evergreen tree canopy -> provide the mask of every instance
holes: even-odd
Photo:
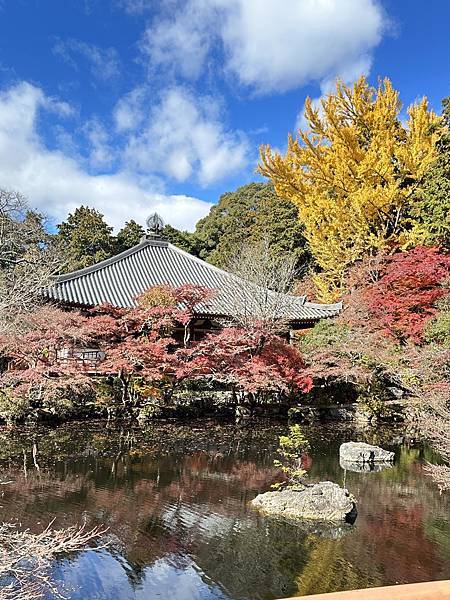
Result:
[[[239,248],[252,243],[266,240],[274,254],[295,254],[298,269],[307,264],[310,258],[303,232],[303,228],[298,219],[298,210],[292,203],[277,196],[272,185],[265,183],[252,183],[238,188],[236,191],[226,193],[221,196],[218,203],[212,207],[209,214],[198,222],[194,236],[199,256],[220,267],[226,267]]]
[[[105,221],[103,215],[96,210],[85,206],[81,206],[68,216],[67,220],[58,225],[57,241],[61,244],[66,264],[65,270],[72,271],[92,265],[111,256],[115,253],[115,246],[111,228]]]
[[[164,238],[174,245],[183,250],[198,257],[199,253],[198,246],[198,242],[194,234],[183,230],[179,230],[168,224],[166,224],[163,229],[162,234]]]
[[[415,228],[416,242],[431,245],[441,245],[450,250],[450,97],[443,100],[443,119],[441,131],[441,136],[436,145],[437,151],[437,158],[425,175],[425,179],[420,192],[417,196],[417,203],[415,209],[415,215],[417,219]]]
[[[116,252],[119,253],[124,251],[138,244],[142,238],[145,234],[144,228],[134,220],[129,220],[131,221],[126,222],[124,226],[118,233],[116,237]]]
[[[194,233],[177,229],[169,224],[164,226],[162,234],[169,242],[191,254],[202,258],[215,265],[226,268],[233,257],[244,245],[264,241],[268,243],[270,251],[276,255],[289,254],[294,256],[299,271],[310,262],[311,258],[303,233],[303,227],[298,218],[298,210],[292,202],[278,198],[271,183],[261,183],[248,184],[221,196],[218,203],[212,207],[209,214],[198,222]],[[103,215],[94,209],[82,205],[68,216],[67,220],[59,225],[56,240],[61,246],[65,261],[65,271],[71,271],[86,267],[137,245],[145,233],[144,228],[134,220],[127,221],[115,238],[112,234],[112,228],[105,221]]]

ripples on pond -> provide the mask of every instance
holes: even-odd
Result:
[[[247,504],[258,492],[268,490],[279,475],[272,465],[278,436],[286,430],[284,425],[264,425],[240,432],[232,426],[207,423],[202,426],[156,426],[149,431],[108,429],[103,425],[76,424],[53,430],[0,432],[0,464],[3,479],[11,481],[0,498],[2,521],[17,521],[37,532],[55,517],[55,526],[66,526],[86,521],[88,525],[105,524],[109,527],[110,546],[100,551],[87,550],[57,564],[54,575],[67,599],[152,599],[199,600],[240,599],[267,600],[279,597],[387,584],[450,578],[450,497],[440,493],[422,472],[422,463],[433,458],[428,449],[404,443],[392,429],[358,436],[360,440],[377,443],[396,451],[396,466],[379,472],[357,473],[343,470],[339,464],[338,445],[356,436],[336,426],[306,430],[312,449],[307,461],[311,481],[329,479],[345,485],[357,497],[359,513],[355,525],[330,528],[298,526],[259,516]],[[33,443],[38,450],[35,466],[32,453]]]

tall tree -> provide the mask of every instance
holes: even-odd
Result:
[[[414,211],[416,219],[414,230],[418,243],[431,244],[438,244],[450,249],[450,97],[443,99],[443,120],[441,132],[441,136],[436,145],[437,149],[437,158],[426,174],[422,188],[416,196],[417,203]]]
[[[289,201],[277,196],[272,185],[265,183],[252,183],[238,188],[235,192],[229,192],[222,195],[217,204],[212,207],[209,214],[198,222],[194,236],[201,257],[220,267],[227,267],[230,260],[239,248],[250,243],[256,243],[266,240],[273,254],[291,254],[295,256],[297,267],[307,264],[310,257],[303,233],[303,228],[298,219],[298,209]]]
[[[164,238],[174,245],[183,250],[198,257],[199,254],[198,241],[194,233],[182,230],[179,230],[168,224],[166,224],[163,229],[162,234]]]
[[[69,215],[66,221],[58,225],[57,239],[60,243],[63,250],[67,270],[72,271],[92,265],[111,256],[115,253],[114,239],[112,235],[112,228],[106,223],[102,214],[96,210],[82,205]]]
[[[116,252],[119,253],[131,248],[139,243],[145,234],[144,228],[134,220],[129,220],[131,221],[126,222],[124,226],[118,233],[116,237]]]
[[[10,329],[14,330],[22,326],[24,314],[34,310],[40,289],[48,284],[52,275],[56,274],[59,266],[59,256],[52,246],[50,237],[45,229],[44,216],[30,210],[23,196],[17,192],[5,190],[0,190],[0,333]]]
[[[162,230],[162,236],[176,246],[194,255],[198,256],[197,240],[194,234],[187,231],[179,230],[167,223]],[[117,252],[121,252],[137,245],[145,234],[144,228],[133,220],[131,220],[119,231],[116,237],[116,244]]]
[[[289,198],[298,208],[301,221],[313,255],[322,271],[315,279],[323,300],[335,296],[342,287],[346,269],[356,260],[381,248],[403,245],[408,242],[413,224],[414,198],[436,153],[435,145],[440,133],[436,130],[440,120],[428,107],[426,99],[409,107],[406,125],[400,119],[401,106],[398,93],[387,78],[375,89],[362,77],[352,87],[337,81],[336,91],[322,100],[320,108],[316,108],[308,98],[305,104],[305,116],[309,126],[307,130],[298,132],[298,140],[289,135],[287,152],[283,157],[268,146],[261,147],[260,172],[271,179],[279,196]]]

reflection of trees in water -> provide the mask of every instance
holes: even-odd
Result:
[[[408,507],[395,502],[387,508],[383,517],[378,519],[363,519],[362,523],[357,523],[358,534],[335,542],[327,539],[311,539],[306,548],[309,554],[309,560],[305,569],[298,575],[298,587],[300,595],[366,587],[387,584],[414,582],[447,578],[449,572],[448,553],[445,560],[443,552],[440,557],[429,529],[427,511],[417,505]],[[442,536],[444,530],[438,527],[437,531]],[[448,536],[448,520],[445,526]]]
[[[260,517],[257,521],[240,522],[236,520],[231,527],[209,540],[208,544],[197,549],[196,561],[206,575],[214,581],[220,583],[221,587],[233,598],[271,598],[291,595],[296,592],[295,577],[307,564],[308,556],[305,546],[305,532],[290,523],[280,522]]]
[[[237,515],[247,515],[246,500],[252,498],[259,490],[269,487],[275,477],[276,469],[259,466],[253,459],[235,459],[232,454],[197,452],[181,457],[146,454],[141,449],[124,453],[118,458],[116,453],[108,451],[103,457],[85,449],[78,458],[56,461],[52,467],[41,467],[39,474],[29,465],[26,475],[20,466],[12,467],[6,471],[12,482],[2,502],[10,519],[17,519],[33,529],[37,516],[40,522],[50,521],[54,516],[58,525],[81,521],[86,515],[91,523],[106,523],[117,538],[128,560],[137,564],[149,564],[168,553],[189,552],[192,544],[205,531],[204,514],[212,514],[209,524],[215,519],[221,528]],[[46,457],[41,449],[42,463],[46,463]]]
[[[298,576],[298,587],[300,595],[366,587],[398,582],[403,583],[448,578],[450,571],[449,544],[441,543],[449,529],[450,498],[439,494],[432,482],[422,475],[422,450],[402,446],[398,451],[396,466],[381,472],[361,474],[347,473],[346,485],[357,498],[359,514],[352,534],[336,542],[325,539],[310,538],[307,549],[311,557],[306,567]]]
[[[297,577],[298,595],[302,595],[348,589],[356,589],[374,586],[383,582],[383,578],[379,578],[369,568],[367,572],[364,560],[351,563],[346,552],[348,540],[339,540],[319,539],[310,537],[306,545],[309,559],[304,568]]]
[[[125,558],[130,585],[135,585],[144,575],[145,567],[161,559],[169,560],[183,570],[191,557],[200,567],[207,581],[212,580],[234,598],[252,597],[264,599],[301,593],[309,593],[388,583],[448,577],[450,569],[445,539],[448,528],[449,499],[439,495],[430,480],[421,476],[422,450],[405,447],[399,450],[395,468],[379,473],[346,473],[346,485],[358,500],[359,516],[353,529],[344,537],[332,539],[311,534],[310,530],[259,516],[248,508],[247,503],[258,491],[267,490],[276,477],[272,463],[278,432],[263,431],[240,439],[233,438],[233,427],[220,438],[220,431],[201,432],[198,439],[186,428],[178,432],[178,448],[168,450],[163,441],[171,432],[163,427],[143,436],[138,432],[111,434],[102,430],[74,433],[74,429],[64,428],[61,442],[54,432],[34,440],[22,438],[15,446],[17,461],[2,461],[2,475],[12,482],[0,500],[4,520],[18,519],[26,526],[39,529],[38,521],[45,524],[56,516],[55,526],[65,526],[88,519],[88,526],[103,523],[109,526],[114,542],[112,550]],[[311,480],[330,479],[342,483],[344,473],[338,465],[338,440],[331,442],[325,429],[322,437],[312,438]],[[31,447],[37,440],[40,471],[34,470]],[[26,477],[21,463],[23,446],[28,450],[28,468]]]
[[[344,524],[335,526],[312,523],[294,523],[258,515],[257,519],[236,520],[233,526],[219,532],[210,538],[207,545],[202,545],[196,549],[196,561],[206,575],[214,581],[220,583],[221,587],[233,598],[269,599],[294,595],[297,590],[297,575],[305,569],[310,561],[310,538],[319,539],[323,538],[332,542],[351,533],[351,527]]]

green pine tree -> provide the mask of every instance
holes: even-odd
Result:
[[[199,253],[198,245],[198,241],[196,237],[193,233],[186,231],[177,229],[168,224],[164,226],[162,233],[163,237],[171,243],[181,249],[198,257]]]
[[[111,227],[106,223],[102,214],[96,210],[85,206],[81,206],[68,216],[67,220],[58,225],[58,232],[56,237],[61,246],[65,261],[65,270],[72,271],[92,265],[115,254],[115,245]]]
[[[140,242],[142,238],[145,234],[144,228],[134,220],[129,220],[131,221],[126,222],[124,226],[118,233],[116,237],[116,249],[117,253],[122,252],[136,245]]]

